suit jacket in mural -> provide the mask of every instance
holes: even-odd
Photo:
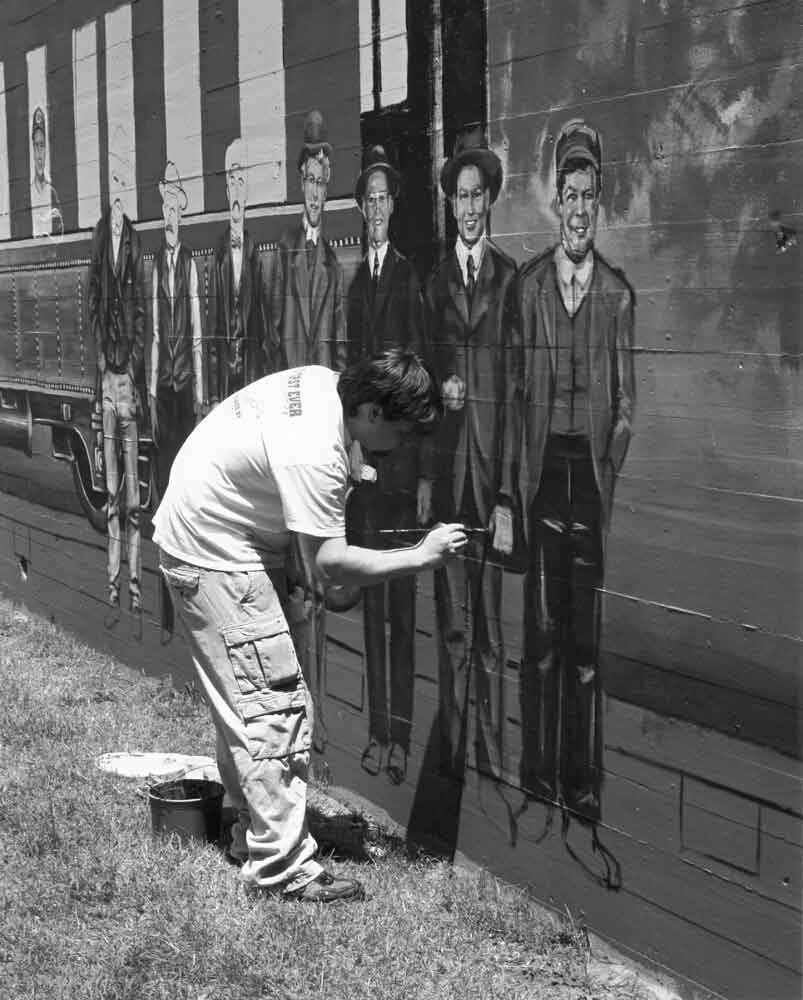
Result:
[[[489,239],[485,248],[470,309],[456,253],[453,248],[427,282],[425,294],[427,353],[441,383],[456,375],[465,385],[465,403],[460,410],[447,410],[431,447],[426,447],[423,473],[434,481],[433,498],[436,518],[453,521],[458,515],[466,480],[470,479],[480,521],[484,526],[501,494],[511,497],[511,485],[504,477],[509,470],[502,461],[502,448],[506,437],[518,438],[517,429],[510,425],[515,412],[511,404],[512,382],[510,378],[511,347],[517,340],[516,264]]]
[[[423,316],[423,302],[420,285],[414,269],[410,262],[389,244],[376,288],[370,272],[367,257],[361,264],[349,290],[347,316],[349,361],[355,361],[394,346],[401,346],[417,352],[422,350]],[[377,485],[382,492],[414,492],[417,485],[419,442],[409,440],[392,454],[377,461]]]
[[[144,283],[144,266],[139,237],[127,216],[123,217],[118,264],[116,268],[111,228],[111,211],[109,208],[98,222],[93,233],[90,268],[88,303],[89,322],[94,338],[97,356],[105,355],[107,369],[118,374],[128,371],[139,390],[143,389],[146,312],[146,301]]]
[[[231,229],[229,225],[217,245],[211,269],[209,293],[208,386],[209,402],[220,402],[230,394],[230,375],[237,351],[236,334],[238,318],[243,335],[241,344],[244,385],[254,381],[269,371],[265,336],[266,328],[266,282],[262,260],[256,245],[246,229],[243,234],[242,257],[239,297],[235,286],[231,247]]]
[[[623,274],[612,267],[594,250],[594,271],[588,292],[589,322],[588,362],[589,380],[588,405],[588,430],[595,472],[603,509],[604,525],[609,524],[616,476],[624,461],[630,438],[635,399],[635,376],[633,356],[634,293]],[[556,380],[556,309],[559,305],[553,248],[524,266],[519,277],[520,296],[521,340],[519,357],[522,442],[520,480],[523,500],[529,508],[540,482],[545,444],[549,431]],[[507,454],[506,463],[514,456]]]
[[[276,370],[311,364],[319,364],[338,370],[345,368],[347,350],[343,279],[342,270],[334,252],[322,235],[314,251],[306,252],[304,226],[300,224],[282,238],[275,261],[271,282],[270,305],[270,326],[271,348]]]

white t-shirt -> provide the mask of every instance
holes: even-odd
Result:
[[[292,531],[324,538],[345,536],[345,505],[350,482],[347,438],[337,386],[338,374],[319,365],[282,371],[252,383],[220,404],[194,429],[175,458],[166,492],[154,518],[154,541],[171,556],[201,567],[229,571],[282,566]]]

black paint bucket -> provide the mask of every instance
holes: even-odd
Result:
[[[219,840],[224,789],[219,782],[202,779],[183,779],[163,782],[148,789],[153,831],[158,834],[176,833],[184,844],[193,839],[211,843]]]

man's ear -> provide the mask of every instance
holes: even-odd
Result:
[[[368,417],[371,422],[376,422],[377,419],[382,416],[382,408],[379,404],[374,402],[369,404]]]

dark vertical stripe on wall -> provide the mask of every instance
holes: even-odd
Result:
[[[160,217],[163,211],[158,187],[166,159],[164,68],[163,0],[138,0],[132,7],[133,60],[136,137],[136,156],[139,220],[146,220]]]
[[[107,104],[106,49],[105,20],[103,16],[98,16],[96,23],[96,35],[98,90],[98,116],[100,175],[101,207],[103,214],[109,205],[108,146],[109,134]]]
[[[48,43],[47,64],[49,69],[47,83],[49,114],[49,134],[48,138],[51,180],[59,198],[65,233],[78,228],[77,183],[75,137],[75,120],[71,30],[67,27],[56,33]]]
[[[28,92],[25,50],[21,47],[7,50],[5,65],[7,130],[8,136],[9,184],[9,197],[11,212],[11,234],[13,238],[30,237],[32,233],[30,200],[31,162],[30,130],[28,119]]]
[[[238,73],[238,6],[236,2],[222,3],[217,0],[200,0],[199,14],[201,106],[205,179],[204,197],[207,212],[227,209],[224,171],[225,151],[229,143],[240,134],[240,119]]]
[[[297,161],[302,142],[304,121],[309,110],[317,107],[322,112],[328,139],[333,146],[332,175],[328,194],[330,198],[350,195],[360,167],[361,155],[360,122],[360,88],[358,16],[358,3],[344,0],[331,0],[323,17],[319,0],[284,0],[284,60],[286,71],[287,201],[297,201],[301,198]]]

